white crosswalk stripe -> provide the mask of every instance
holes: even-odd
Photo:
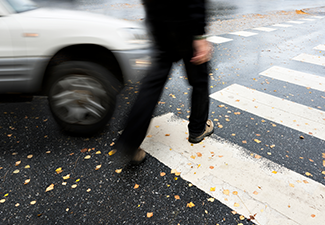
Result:
[[[232,41],[233,39],[226,38],[217,36],[212,36],[210,37],[209,37],[206,39],[210,42],[214,43],[219,44]]]
[[[319,45],[313,48],[313,49],[325,51],[325,44],[320,44],[322,45]]]
[[[286,23],[300,24],[303,24],[305,22],[301,21],[287,21]]]
[[[325,186],[264,158],[256,157],[251,156],[251,152],[246,149],[216,137],[208,138],[201,144],[192,145],[186,140],[187,136],[187,126],[188,122],[181,119],[170,113],[153,119],[148,133],[149,137],[145,139],[141,147],[154,157],[169,167],[181,173],[181,177],[188,181],[229,207],[248,218],[252,215],[256,214],[254,221],[261,225],[267,225],[284,224],[288,225],[305,224],[321,224],[325,219],[325,207],[322,196],[325,196]],[[317,215],[316,219],[311,217],[312,214]]]
[[[325,66],[325,57],[321,56],[314,55],[303,53],[293,58],[293,60],[295,60],[299,61],[313,64],[323,66]]]
[[[286,27],[292,27],[292,25],[284,24],[275,24],[271,26],[282,27],[288,28]]]
[[[257,35],[257,33],[250,32],[246,31],[239,31],[237,32],[233,32],[229,34],[231,34],[240,36],[249,37],[255,35]]]
[[[267,32],[271,32],[277,30],[277,29],[270,28],[264,27],[260,27],[256,28],[252,28],[255,30],[263,31]]]
[[[294,84],[305,87],[310,88],[321,91],[325,91],[325,78],[323,77],[318,76],[289,69],[281,67],[275,66],[272,67],[260,73],[260,75],[262,75],[270,77],[279,80]]]

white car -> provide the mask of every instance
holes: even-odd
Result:
[[[27,93],[47,95],[51,111],[58,124],[66,131],[78,134],[91,134],[98,131],[105,126],[112,115],[115,107],[116,96],[121,86],[130,81],[138,81],[150,64],[150,45],[145,28],[139,24],[112,18],[107,16],[78,11],[47,8],[38,8],[36,4],[29,0],[0,0],[0,94],[9,93]]]

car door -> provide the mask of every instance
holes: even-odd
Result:
[[[8,26],[6,22],[6,17],[0,15],[0,93],[2,93],[6,92],[11,89],[9,85],[8,87],[8,83],[12,78],[11,76],[14,69],[13,58],[13,54],[12,43],[11,34]]]

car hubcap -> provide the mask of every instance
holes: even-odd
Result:
[[[65,122],[72,124],[88,125],[96,123],[100,121],[105,115],[107,111],[109,101],[109,97],[106,92],[102,85],[95,79],[91,77],[82,75],[70,75],[60,80],[53,86],[52,91],[52,106],[53,110],[58,117]]]

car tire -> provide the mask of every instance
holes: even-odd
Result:
[[[96,133],[106,126],[114,111],[116,103],[116,95],[118,94],[120,83],[106,68],[96,63],[80,61],[70,61],[59,64],[51,70],[49,81],[49,92],[48,97],[50,109],[53,116],[62,129],[71,134],[86,136]]]

